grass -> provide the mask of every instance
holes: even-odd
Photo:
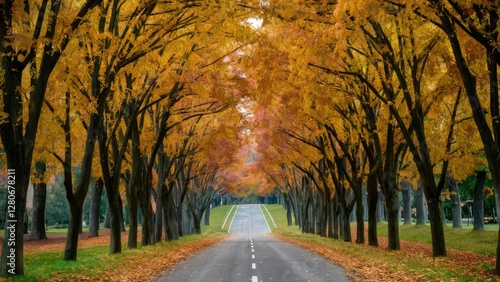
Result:
[[[485,224],[484,227],[484,231],[493,231],[498,232],[499,228],[498,224]],[[464,225],[463,223],[462,229],[464,229],[473,230],[473,226],[474,225],[470,224],[469,225],[465,223]]]
[[[270,211],[267,210],[267,206],[265,205],[260,205],[260,208],[265,220],[271,231],[272,231],[273,226],[275,229],[277,226],[276,221],[275,223],[274,217],[271,217]]]
[[[267,209],[272,216],[277,227],[271,224],[270,223],[271,231],[284,235],[298,235],[302,234],[301,230],[296,226],[287,226],[286,211],[282,206],[278,205],[265,205]],[[266,219],[269,222],[271,222],[269,216],[267,212],[264,208],[260,208],[262,209]]]
[[[453,228],[449,226],[445,226],[445,238],[446,246],[455,249],[469,251],[481,254],[485,254],[496,255],[496,247],[498,235],[498,231],[476,231],[466,228]],[[429,225],[400,225],[400,239],[415,242],[425,243],[430,245],[432,243],[430,229]],[[379,236],[387,236],[387,223],[379,223],[377,230]],[[494,229],[498,230],[498,226]]]
[[[132,262],[132,265],[142,264],[146,264],[156,258],[163,256],[167,256],[174,251],[180,248],[202,240],[224,236],[226,232],[220,229],[226,217],[230,211],[231,206],[214,207],[211,211],[210,226],[206,226],[202,225],[202,234],[181,237],[178,241],[162,242],[152,246],[140,246],[136,249],[128,250],[124,239],[122,243],[122,253],[109,255],[109,246],[99,246],[83,248],[79,248],[78,253],[78,260],[69,262],[63,261],[63,250],[55,252],[34,252],[25,254],[25,276],[15,277],[15,281],[44,281],[50,279],[55,279],[61,281],[68,281],[75,280],[76,277],[85,277],[90,280],[99,280],[110,275],[110,272],[119,272],[121,268],[124,271],[129,269],[131,264],[126,262]],[[57,234],[66,234],[64,229],[57,229]],[[235,208],[230,214],[234,215]],[[230,216],[228,222],[233,218]]]
[[[221,226],[221,231],[226,232],[228,232],[230,226],[237,209],[237,205],[233,205],[229,206],[222,206],[218,208],[211,211],[211,213],[216,212],[217,214],[218,215],[213,215],[214,220],[217,220],[217,223],[213,226]],[[212,219],[212,213],[211,215],[211,221]]]
[[[97,280],[105,276],[109,275],[109,271],[120,269],[124,260],[130,259],[145,263],[149,260],[159,255],[167,255],[178,247],[189,244],[195,241],[208,238],[221,233],[208,228],[202,235],[194,235],[181,237],[178,241],[164,242],[151,246],[140,246],[136,249],[130,250],[126,249],[125,243],[122,245],[123,251],[121,254],[116,254],[112,255],[108,254],[109,246],[101,246],[86,248],[82,248],[78,250],[78,261],[67,262],[63,260],[63,252],[48,252],[27,254],[25,262],[25,275],[15,281],[43,281],[56,277],[60,279],[69,281],[76,277],[83,275],[92,280]]]
[[[271,226],[273,232],[288,240],[319,253],[345,268],[354,272],[359,271],[357,279],[367,280],[399,281],[403,278],[413,281],[474,281],[491,279],[496,280],[500,277],[491,274],[492,266],[489,262],[473,260],[461,262],[459,256],[454,257],[434,258],[418,253],[418,245],[412,249],[403,249],[399,251],[388,251],[384,248],[357,244],[326,238],[311,234],[303,234],[297,226],[287,226],[286,213],[284,208],[278,205],[266,205],[278,227]],[[473,231],[467,228],[459,229],[454,229],[450,227],[445,227],[445,232],[447,247],[482,254],[495,255],[498,231]],[[400,232],[400,239],[407,241],[431,245],[430,226],[401,225]],[[378,238],[387,236],[387,224],[383,223],[378,226]],[[354,224],[351,230],[356,230]]]

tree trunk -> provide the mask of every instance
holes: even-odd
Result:
[[[126,232],[124,217],[123,206],[123,202],[120,195],[119,196],[119,191],[118,193],[117,199],[118,201],[118,216],[120,227],[120,231],[122,232]]]
[[[137,221],[138,225],[142,225],[143,221],[143,219],[142,212],[140,208],[138,208],[137,215]]]
[[[185,235],[183,232],[184,232],[184,218],[183,208],[184,198],[186,198],[182,196],[180,197],[179,197],[176,209],[177,215],[177,220],[179,235],[179,237],[181,237]]]
[[[309,214],[309,200],[308,198],[306,202],[302,204],[302,216],[301,214],[302,220],[302,232],[305,233],[310,233]]]
[[[130,185],[128,189],[127,204],[129,211],[129,230],[128,235],[127,248],[132,249],[137,248],[138,215],[138,203],[135,185],[132,177]]]
[[[400,206],[399,203],[399,194],[396,188],[392,187],[388,189],[385,197],[386,205],[387,216],[388,230],[388,250],[400,250],[399,225]]]
[[[474,216],[474,230],[484,230],[484,187],[486,179],[487,171],[477,171],[476,184],[474,190],[473,216]]]
[[[367,191],[368,213],[368,240],[370,246],[378,246],[377,227],[377,207],[379,195],[377,184],[377,178],[376,174],[369,174],[367,182]]]
[[[137,243],[138,215],[138,204],[137,199],[133,199],[129,201],[127,205],[129,210],[129,228],[127,244],[127,248],[129,249],[133,249],[137,248]]]
[[[330,219],[331,216],[330,211],[330,199],[329,193],[325,193],[324,203],[322,207],[322,236],[332,238],[333,236],[333,232],[331,232]]]
[[[43,177],[46,169],[45,162],[36,162],[35,167],[36,171],[42,181],[40,183],[33,185],[33,197],[32,218],[31,231],[30,238],[38,240],[47,239],[46,235],[45,224],[45,215],[46,195],[47,191],[46,187],[46,183],[44,183]]]
[[[69,223],[65,249],[64,254],[64,261],[76,261],[77,259],[78,239],[80,226],[82,225],[82,212],[83,214],[82,206],[78,203],[70,204],[70,221]]]
[[[302,226],[302,210],[300,206],[298,196],[298,194],[295,190],[294,194],[294,198],[291,198],[292,202],[293,209],[294,221],[295,226]]]
[[[411,200],[411,191],[412,187],[411,183],[410,183],[406,181],[401,181],[401,190],[403,201],[404,226],[405,225],[412,224],[412,219]]]
[[[201,216],[199,216],[195,214],[193,214],[194,224],[195,233],[197,234],[201,234]]]
[[[106,192],[108,203],[110,219],[110,248],[109,250],[110,254],[121,253],[121,226],[122,220],[119,218],[123,218],[120,210],[118,198],[120,197],[117,190],[110,188],[106,187]]]
[[[163,208],[164,212],[163,217],[164,215],[164,223],[166,230],[165,236],[167,240],[179,240],[179,229],[177,209],[176,205],[174,201],[172,187],[166,196],[166,203]],[[199,235],[202,232],[200,231]]]
[[[331,206],[330,204],[331,209],[329,212],[331,213],[331,217],[330,221],[332,230],[332,238],[335,239],[339,239],[339,215],[338,208],[337,195],[335,195],[331,202]]]
[[[142,177],[142,162],[140,148],[140,141],[137,121],[133,120],[131,123],[131,142],[132,168],[130,174],[129,182],[126,188],[127,205],[129,209],[129,231],[128,235],[127,248],[132,249],[137,248],[138,226],[139,223],[138,218],[138,196],[137,192],[139,189],[140,181]]]
[[[344,241],[347,242],[352,242],[351,235],[351,227],[350,216],[351,210],[349,210],[346,208],[344,208],[342,213],[343,217],[343,233]]]
[[[357,232],[356,243],[360,244],[364,244],[365,243],[364,228],[365,224],[364,223],[364,211],[363,200],[361,191],[359,191],[355,193],[356,199],[356,215],[357,229],[356,227]]]
[[[287,223],[288,226],[292,226],[293,225],[292,216],[292,210],[291,212],[292,207],[291,202],[289,199],[289,198],[288,194],[283,193],[285,206],[286,207],[286,211]]]
[[[446,256],[446,252],[444,232],[444,228],[443,223],[441,201],[430,197],[427,200],[430,221],[432,242],[433,256],[435,257],[442,256]]]
[[[458,185],[456,181],[453,177],[448,177],[448,186],[450,193],[450,198],[452,213],[453,228],[461,228],[462,226],[462,209],[459,191],[458,189]]]
[[[46,183],[40,183],[35,185],[34,185],[33,208],[32,217],[31,232],[30,237],[36,240],[47,239],[46,235],[45,224],[45,213],[46,195],[47,191],[46,187]]]
[[[308,223],[309,223],[308,227],[309,233],[314,234],[315,234],[315,227],[316,213],[315,202],[314,198],[312,194],[312,186],[311,189],[311,195],[309,199],[310,202],[309,203],[307,211],[308,217]]]
[[[110,220],[110,213],[109,204],[107,204],[105,214],[104,224],[104,228],[105,228],[109,229],[111,225]]]
[[[157,192],[156,203],[155,222],[154,231],[155,241],[159,243],[160,242],[162,241],[164,216],[165,217],[166,217],[166,213],[164,211],[164,205],[165,197],[162,197],[163,191],[159,191]],[[165,237],[167,241],[167,234],[165,231]],[[159,184],[158,187],[160,186]]]
[[[419,180],[418,183],[418,188],[415,192],[416,202],[416,224],[419,225],[424,225],[426,222],[427,218],[427,214],[425,205],[425,201],[424,192],[423,192],[421,180]]]
[[[443,222],[443,226],[446,226],[446,216],[443,205],[441,205],[441,209]]]
[[[209,226],[210,224],[210,214],[211,208],[210,206],[212,205],[208,205],[207,208],[206,207],[203,217],[204,215],[204,224],[205,226]]]
[[[386,221],[386,217],[385,206],[386,206],[385,201],[383,194],[384,193],[379,193],[378,203],[377,216],[377,222],[381,222]]]
[[[95,181],[95,183],[91,201],[90,208],[89,223],[89,227],[88,236],[89,238],[98,236],[99,227],[100,221],[99,223],[100,211],[100,205],[103,187],[103,180],[100,178]]]
[[[326,235],[324,235],[328,238],[333,238],[333,225],[332,218],[333,214],[331,212],[331,200],[328,198],[326,198],[326,203],[324,207],[324,227]]]
[[[322,195],[318,192],[316,196],[315,213],[315,234],[325,237],[326,235],[326,231],[323,227],[323,216],[323,205],[324,207]]]
[[[181,207],[181,211],[183,215],[182,218],[183,223],[182,224],[182,232],[183,236],[193,234],[193,223],[192,225],[193,219],[193,215],[191,211],[189,210],[187,201],[183,201]]]
[[[144,246],[150,245],[154,242],[151,237],[153,235],[152,230],[152,209],[150,199],[150,187],[146,184],[139,195],[139,203],[141,211],[142,217],[142,234],[141,245]]]

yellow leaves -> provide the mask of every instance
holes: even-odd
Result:
[[[140,145],[140,150],[143,155],[147,155],[149,152],[154,143],[155,138],[156,140],[156,135],[153,127],[148,127],[150,128],[145,128],[142,132],[140,136],[140,141],[141,147]]]
[[[6,123],[8,122],[8,118],[10,116],[6,113],[2,111],[0,111],[0,124]]]
[[[485,187],[483,192],[486,198],[488,198],[494,195],[493,189],[492,189],[489,187]]]

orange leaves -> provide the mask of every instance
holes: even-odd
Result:
[[[489,188],[490,187],[485,187],[484,190],[484,192],[483,192],[486,198],[488,198],[494,195],[493,189]]]

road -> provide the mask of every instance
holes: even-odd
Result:
[[[344,270],[332,264],[323,258],[308,251],[271,237],[267,235],[270,231],[261,211],[259,205],[239,205],[228,233],[233,234],[231,238],[197,253],[190,259],[174,266],[166,272],[162,277],[154,281],[204,281],[209,282],[222,281],[234,282],[285,281],[349,281],[345,274]]]

